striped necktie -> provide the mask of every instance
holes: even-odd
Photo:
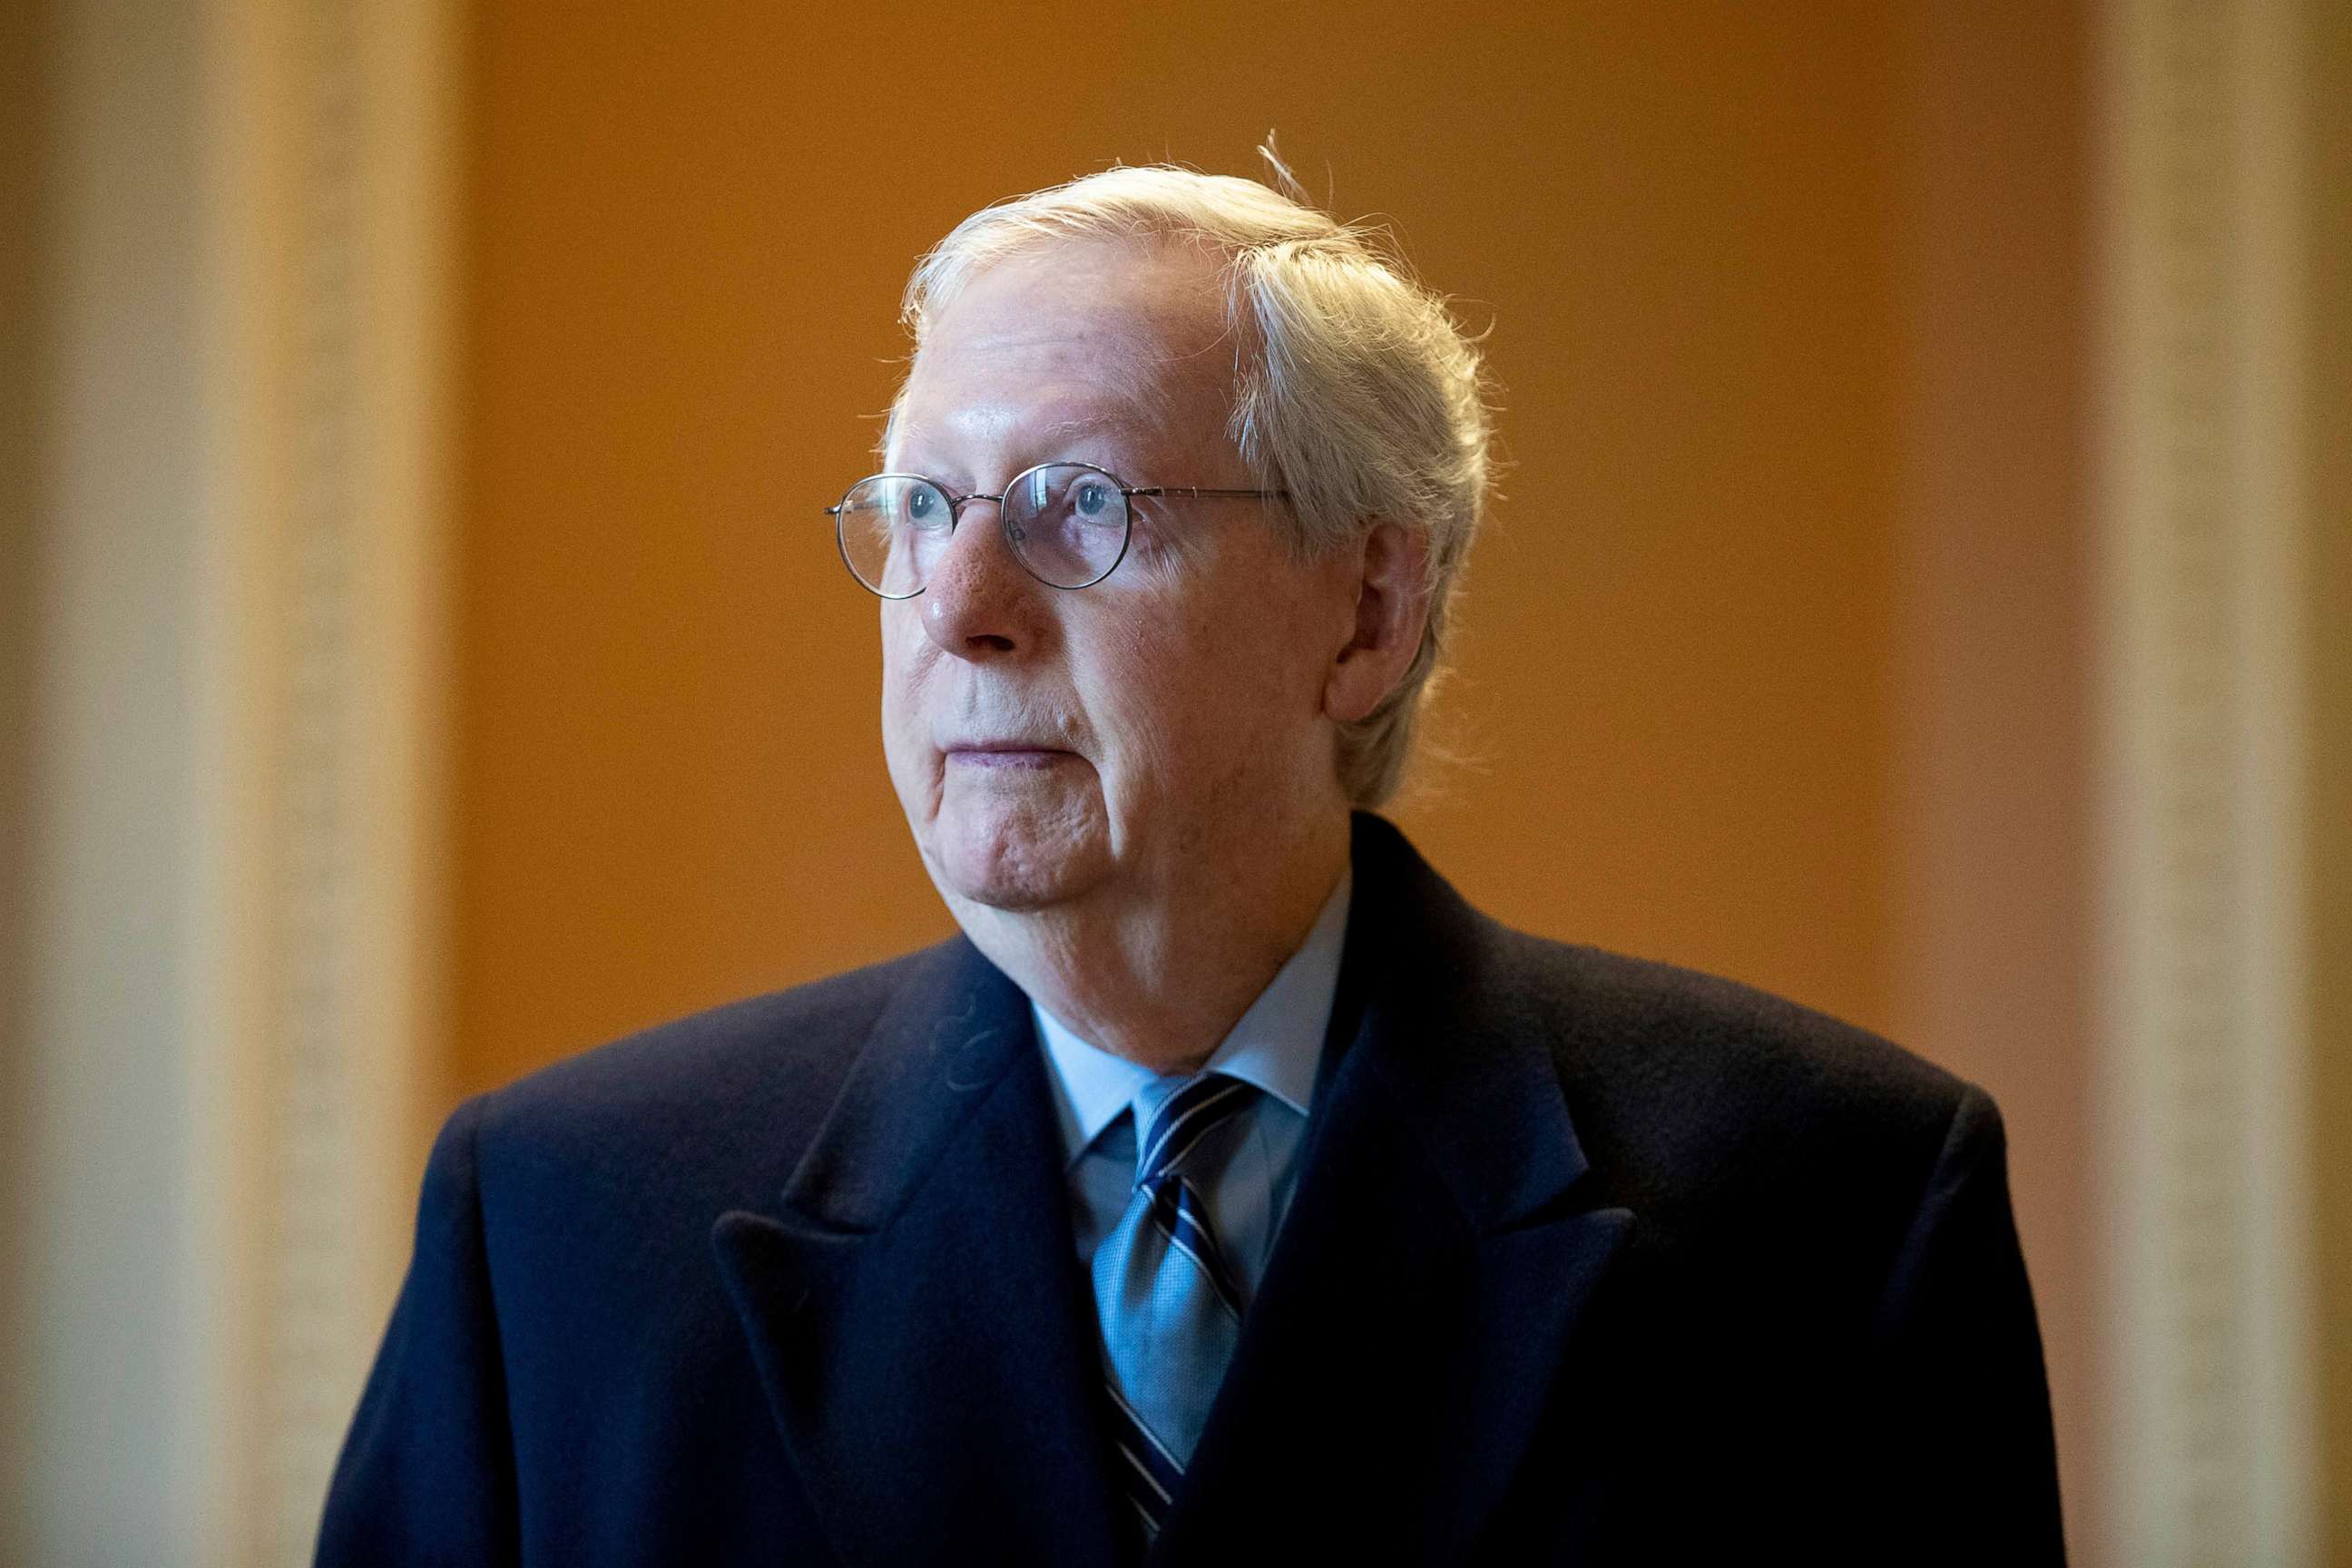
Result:
[[[1094,1253],[1093,1278],[1104,1346],[1120,1480],[1139,1515],[1146,1542],[1158,1533],[1237,1342],[1244,1301],[1238,1282],[1219,1248],[1197,1183],[1230,1152],[1232,1120],[1257,1093],[1251,1086],[1220,1073],[1206,1072],[1189,1079],[1167,1076],[1142,1086],[1132,1105],[1139,1133],[1136,1185],[1120,1222]]]

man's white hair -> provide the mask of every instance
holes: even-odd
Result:
[[[1421,286],[1371,228],[1339,222],[1309,204],[1270,150],[1265,154],[1290,195],[1244,178],[1204,174],[1171,166],[1118,167],[1000,203],[967,216],[917,265],[905,293],[902,316],[919,353],[929,329],[974,277],[1005,258],[1079,239],[1192,240],[1225,255],[1226,315],[1237,354],[1229,436],[1262,487],[1288,491],[1291,542],[1306,556],[1350,542],[1381,520],[1414,531],[1427,542],[1428,616],[1421,643],[1403,679],[1372,714],[1341,728],[1335,758],[1340,783],[1355,805],[1378,805],[1395,794],[1411,751],[1416,719],[1440,662],[1453,590],[1487,500],[1490,426],[1477,351],[1436,295]]]

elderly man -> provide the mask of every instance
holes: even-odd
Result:
[[[1984,1093],[1864,1033],[1726,981],[1510,932],[1475,912],[1370,808],[1395,789],[1487,478],[1476,355],[1440,306],[1356,231],[1251,181],[1122,168],[975,214],[921,263],[906,300],[917,348],[876,475],[833,508],[843,560],[880,605],[885,749],[916,845],[963,936],[881,966],[702,1014],[580,1057],[459,1108],[432,1153],[412,1268],[334,1479],[321,1563],[1698,1562],[1787,1550],[1811,1560],[2053,1562],[2062,1557],[2052,1428],[2033,1309],[2009,1210],[2000,1120]]]

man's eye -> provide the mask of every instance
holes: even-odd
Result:
[[[910,519],[917,521],[926,521],[933,515],[937,503],[935,496],[929,489],[918,488],[912,490],[908,500],[908,509]]]
[[[1098,482],[1088,481],[1079,484],[1076,492],[1076,509],[1082,516],[1098,516],[1108,506],[1108,488]]]

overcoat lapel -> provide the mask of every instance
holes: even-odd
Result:
[[[718,1221],[713,1240],[776,1420],[803,1481],[845,1562],[1106,1563],[1117,1553],[1090,1298],[1076,1263],[1059,1135],[1025,998],[966,942],[938,948],[885,1009],[834,1110],[770,1215],[734,1211]]]
[[[1357,819],[1356,895],[1328,1052],[1341,1052],[1318,1099],[1298,1186],[1223,1387],[1152,1559],[1156,1563],[1234,1562],[1297,1549],[1327,1560],[1463,1562],[1470,1553],[1549,1403],[1575,1397],[1593,1365],[1575,1327],[1634,1224],[1631,1210],[1579,1201],[1587,1163],[1570,1120],[1549,1043],[1508,1012],[1516,994],[1498,929],[1469,909],[1384,822]]]
[[[1154,1563],[1249,1561],[1296,1550],[1318,1560],[1460,1561],[1472,1551],[1548,1405],[1575,1401],[1593,1352],[1576,1325],[1635,1223],[1629,1209],[1596,1206],[1548,1038],[1513,1006],[1524,996],[1501,930],[1475,912],[1382,821],[1358,816],[1350,929],[1298,1186]],[[771,1215],[727,1214],[713,1239],[788,1450],[845,1562],[1114,1562],[1126,1521],[1112,1487],[1091,1293],[1078,1267],[1045,1069],[1023,994],[966,942],[937,948],[886,1009],[828,1121]]]

